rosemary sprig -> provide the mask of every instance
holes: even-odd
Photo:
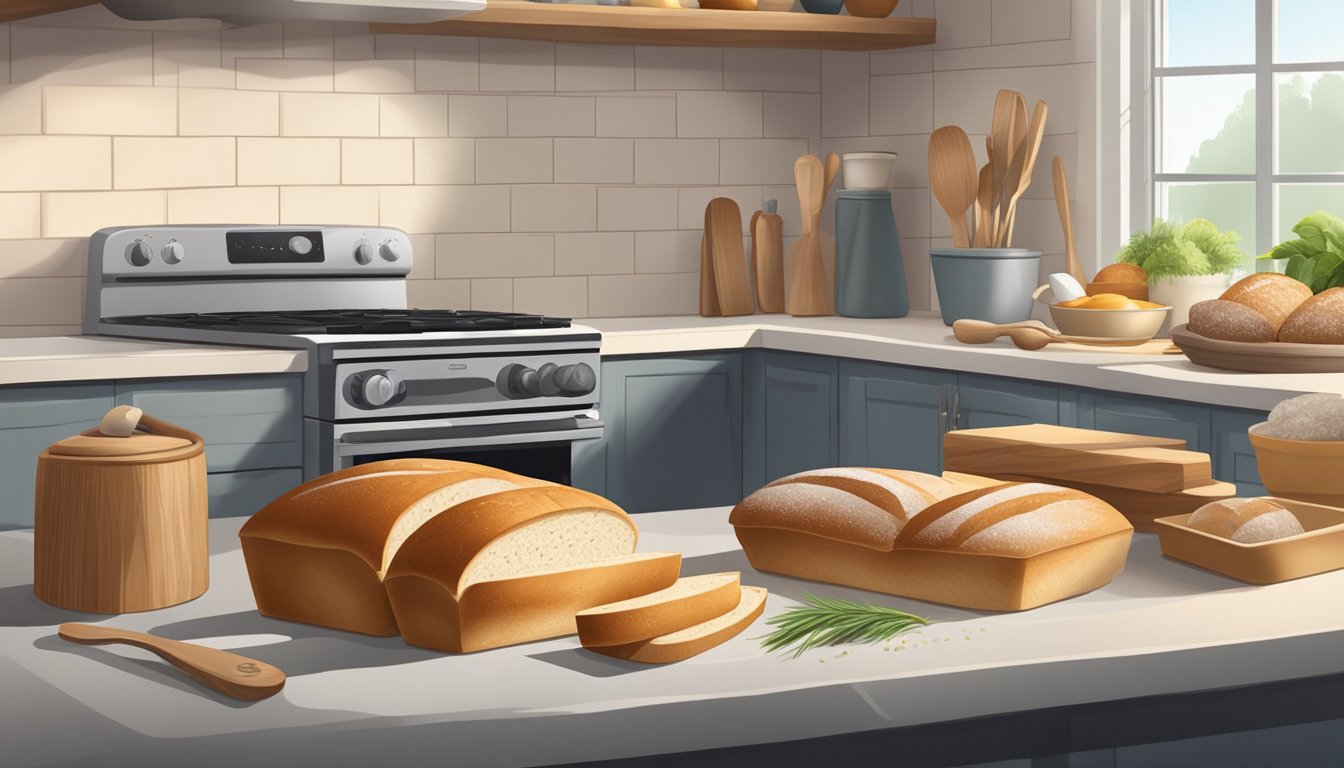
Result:
[[[824,598],[804,592],[801,598],[804,605],[794,607],[777,616],[768,619],[766,623],[778,627],[763,639],[762,646],[771,653],[798,643],[793,659],[812,647],[858,641],[873,642],[885,640],[914,627],[929,625],[928,620],[893,608],[832,598]]]

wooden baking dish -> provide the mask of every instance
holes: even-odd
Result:
[[[1187,524],[1190,513],[1158,518],[1155,523],[1163,555],[1254,584],[1271,584],[1344,568],[1344,509],[1276,497],[1261,497],[1283,506],[1297,517],[1305,533],[1269,541],[1247,544],[1189,528]]]

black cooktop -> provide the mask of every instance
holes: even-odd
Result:
[[[383,334],[458,331],[474,332],[523,329],[564,328],[571,326],[570,319],[519,313],[466,310],[369,309],[365,310],[314,310],[263,312],[233,312],[162,314],[105,318],[104,322],[118,324],[282,334]]]

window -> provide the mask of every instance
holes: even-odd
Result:
[[[1344,216],[1344,3],[1339,0],[1154,0],[1152,25],[1153,203],[1155,215],[1174,220],[1206,219],[1242,235],[1241,248],[1249,255],[1264,253],[1277,243],[1292,238],[1291,226],[1316,209]]]

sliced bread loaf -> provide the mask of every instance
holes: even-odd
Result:
[[[642,596],[581,611],[575,617],[581,643],[587,647],[624,644],[642,641],[694,626],[730,611],[740,601],[739,572],[725,572],[681,578],[670,587]]]
[[[669,663],[688,659],[723,643],[739,634],[762,614],[767,596],[767,589],[742,585],[740,599],[734,608],[705,622],[674,632],[643,641],[620,645],[592,646],[593,651],[618,658],[645,663]]]

